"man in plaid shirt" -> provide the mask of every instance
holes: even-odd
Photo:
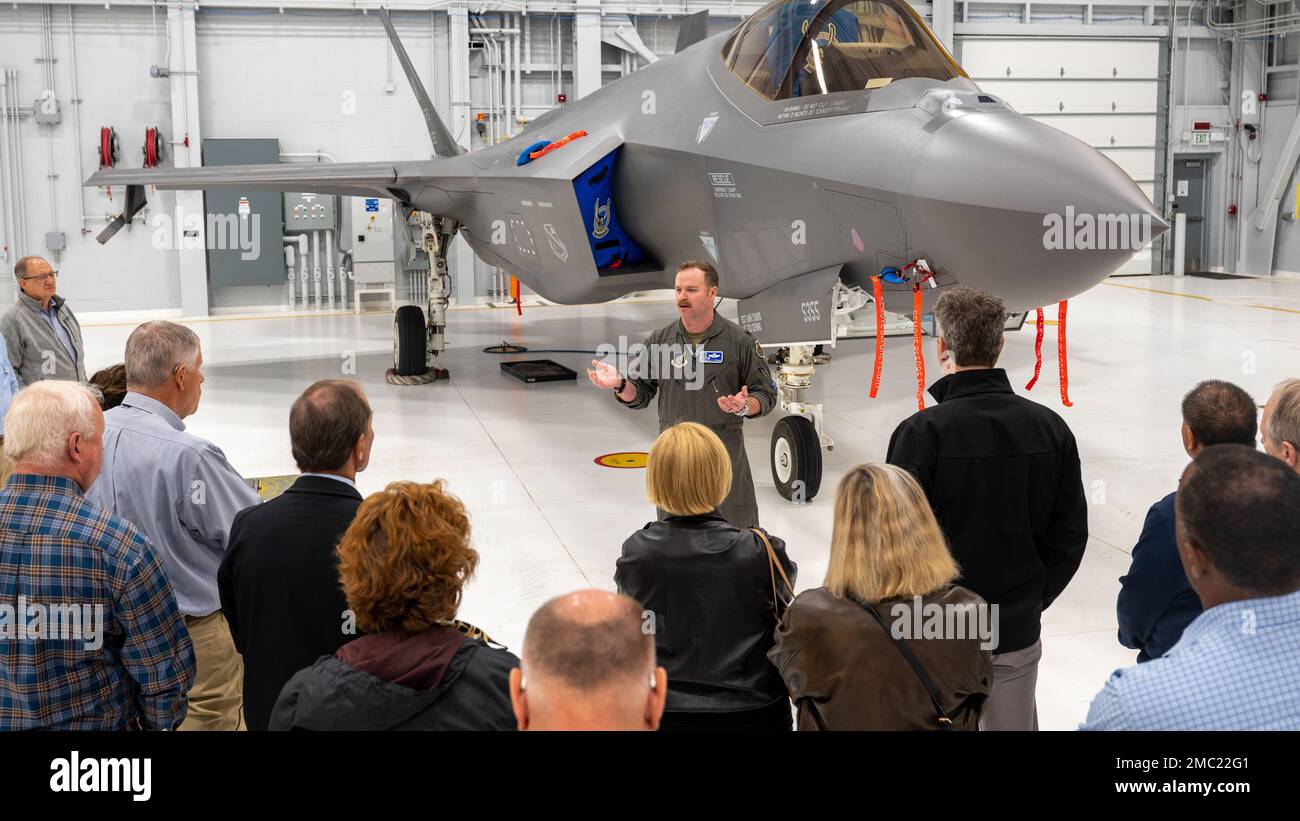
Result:
[[[131,525],[88,503],[83,495],[99,474],[102,458],[104,421],[97,404],[86,388],[68,381],[41,381],[19,392],[5,419],[4,453],[14,462],[14,474],[0,493],[0,730],[49,729],[76,730],[173,729],[183,721],[195,670],[192,644],[162,566],[151,544]]]

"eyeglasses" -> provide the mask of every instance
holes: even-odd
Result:
[[[57,269],[43,274],[19,277],[20,279],[25,281],[36,280],[44,280],[57,278],[58,273]]]

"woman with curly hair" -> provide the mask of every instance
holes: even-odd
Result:
[[[269,726],[273,730],[445,730],[516,729],[508,688],[509,672],[520,663],[515,655],[486,641],[479,631],[455,619],[463,589],[477,566],[478,554],[469,544],[470,523],[463,504],[438,481],[431,484],[395,482],[364,500],[338,546],[340,577],[349,608],[341,617],[342,629],[348,629],[353,618],[361,636],[293,676],[280,694]]]

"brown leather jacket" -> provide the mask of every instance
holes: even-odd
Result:
[[[798,730],[936,730],[936,714],[924,686],[881,625],[855,601],[835,597],[824,586],[798,594],[776,632],[776,643],[768,656],[779,670],[798,708]],[[903,638],[938,690],[940,705],[953,721],[954,729],[974,730],[993,683],[992,653],[981,648],[981,638],[969,635],[965,639]],[[982,598],[958,585],[922,598],[923,605],[984,605]],[[879,603],[874,607],[889,625],[896,621],[892,608],[901,603],[908,605],[907,618],[911,619],[911,600],[896,600]]]

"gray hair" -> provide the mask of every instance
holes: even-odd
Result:
[[[34,255],[29,255],[18,259],[14,267],[14,274],[16,279],[20,279],[27,275],[27,271],[28,267],[31,263],[36,261],[47,262],[44,258]]]
[[[193,368],[197,361],[200,350],[199,338],[190,328],[171,322],[159,320],[145,323],[136,328],[127,340],[125,354],[125,365],[128,385],[149,388],[159,387],[170,377],[178,364]]]
[[[4,453],[13,462],[25,462],[52,467],[64,463],[68,438],[75,432],[88,439],[97,435],[97,421],[102,415],[90,391],[79,383],[61,380],[48,380],[35,383],[19,391],[12,401],[5,417]]]
[[[956,365],[960,367],[994,366],[1000,354],[1006,317],[1005,305],[1001,299],[991,294],[971,288],[959,287],[945,291],[939,298],[933,311],[938,324],[938,334],[953,353]]]
[[[1272,397],[1273,407],[1265,435],[1273,449],[1280,448],[1283,442],[1289,442],[1300,450],[1300,379],[1285,379],[1275,387]]]

